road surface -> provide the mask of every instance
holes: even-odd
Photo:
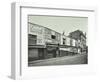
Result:
[[[87,55],[85,54],[76,54],[78,55],[71,56],[67,56],[54,58],[41,60],[33,61],[29,62],[28,65],[31,66],[41,66],[54,65],[68,65],[81,64],[87,64]]]

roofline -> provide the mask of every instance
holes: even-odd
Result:
[[[82,31],[80,30],[75,30],[77,31],[70,32],[69,35],[70,35],[75,32],[78,31],[80,31],[82,35],[86,38],[86,37]]]
[[[28,23],[35,25],[42,26],[40,27],[46,28],[55,32],[60,34],[62,34],[58,32],[47,27],[37,24],[29,22]]]
[[[60,33],[55,31],[56,31],[46,27],[38,24],[32,23],[31,22],[27,22],[33,25],[37,25],[44,28],[46,28],[53,31],[61,35],[63,35],[63,34]],[[67,36],[67,35],[64,35],[65,36],[67,37],[70,38],[70,36],[69,35]],[[71,39],[77,40],[76,39],[71,37]],[[70,34],[70,33],[69,33]]]

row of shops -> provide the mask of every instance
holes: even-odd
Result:
[[[36,45],[30,46],[28,48],[28,52],[29,56],[27,57],[29,57],[29,61],[37,60],[41,59],[45,59],[52,58],[65,56],[78,54],[77,53],[77,50],[73,52],[69,50],[67,50],[72,48],[70,47],[71,48],[66,49],[68,48],[60,48],[60,46],[54,46],[56,45],[52,46],[50,45],[52,44],[48,45],[45,47],[41,45],[40,47],[40,45]],[[76,49],[75,47],[74,49]]]
[[[29,22],[28,25],[29,29],[27,30],[29,31],[28,38],[28,61],[31,61],[45,59],[59,57],[71,55],[73,55],[77,54],[82,53],[83,48],[85,51],[86,47],[85,49],[86,45],[86,40],[85,42],[86,38],[84,36],[83,39],[79,39],[80,35],[79,37],[78,35],[78,39],[74,38],[75,37],[77,36],[72,37],[72,34],[71,37],[69,36],[67,36],[63,34],[61,34],[55,31],[43,26],[35,24]],[[79,33],[80,32],[76,32],[74,33]],[[74,35],[76,34],[73,34],[73,36]],[[81,31],[80,33],[82,33]]]

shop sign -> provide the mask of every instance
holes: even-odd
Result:
[[[30,32],[38,34],[42,34],[42,28],[38,26],[33,25],[29,25],[30,27]]]

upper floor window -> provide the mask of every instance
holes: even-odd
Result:
[[[52,40],[53,39],[56,39],[56,36],[55,35],[51,35]]]
[[[28,45],[33,45],[37,43],[37,36],[35,35],[28,34]]]
[[[66,41],[65,37],[64,39],[63,37],[63,45],[65,45]]]

